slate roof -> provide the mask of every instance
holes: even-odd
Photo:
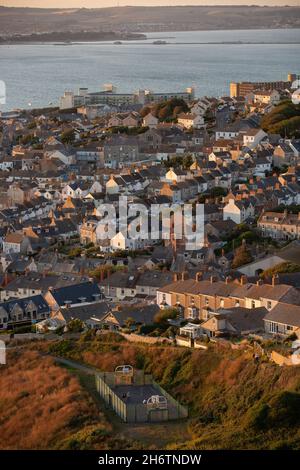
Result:
[[[111,312],[114,316],[120,325],[121,326],[125,325],[125,323],[128,318],[132,318],[136,323],[145,324],[149,324],[153,323],[155,315],[160,311],[159,306],[155,304],[147,305],[134,305],[127,308],[123,308],[122,310],[114,311]]]
[[[37,295],[21,299],[18,299],[6,302],[0,304],[0,309],[4,309],[7,313],[9,318],[11,319],[11,313],[16,303],[24,312],[29,304],[29,303],[33,302],[34,304],[37,308],[37,313],[38,315],[42,313],[50,313],[50,309],[47,303],[42,295]]]
[[[64,306],[67,300],[73,304],[81,303],[81,299],[85,299],[84,302],[95,302],[98,295],[100,300],[103,296],[97,284],[92,282],[83,282],[85,283],[76,284],[69,286],[51,290],[51,293],[56,302],[60,306]]]
[[[104,301],[103,302],[99,302],[87,305],[78,306],[64,309],[61,313],[66,321],[67,322],[73,319],[79,319],[84,322],[93,318],[101,319],[105,315],[109,312],[110,308],[109,304]]]
[[[231,325],[239,332],[245,331],[264,330],[264,324],[263,320],[268,310],[264,307],[260,307],[252,309],[249,309],[241,307],[237,307],[230,310],[220,310],[220,312],[225,314]]]
[[[288,304],[284,303],[278,303],[272,310],[268,312],[264,319],[265,320],[279,323],[297,327],[300,327],[300,306],[292,306]]]

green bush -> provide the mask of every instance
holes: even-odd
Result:
[[[259,430],[263,429],[267,427],[267,421],[270,409],[269,405],[265,403],[258,403],[249,410],[247,418],[247,426],[252,427]]]

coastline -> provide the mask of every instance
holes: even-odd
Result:
[[[244,28],[203,28],[199,27],[195,29],[191,28],[187,29],[180,28],[176,29],[175,28],[157,31],[130,32],[122,34],[113,31],[109,32],[101,32],[93,31],[82,33],[64,32],[55,32],[39,34],[25,35],[13,35],[10,37],[0,36],[0,45],[46,45],[69,46],[74,45],[118,42],[132,42],[137,41],[136,44],[151,45],[154,43],[144,41],[166,40],[166,43],[161,45],[248,45],[275,45],[286,44],[295,45],[300,44],[300,41],[289,41],[285,42],[279,41],[193,41],[185,41],[168,42],[169,39],[174,39],[174,36],[161,36],[161,34],[170,33],[216,32],[227,31],[264,31],[265,28],[256,26],[255,28],[250,27]],[[275,31],[300,29],[298,25],[282,25],[270,28]],[[151,36],[156,33],[158,36]]]

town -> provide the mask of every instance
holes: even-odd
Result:
[[[157,92],[142,89],[132,93],[121,93],[110,83],[94,93],[83,87],[77,93],[65,91],[57,107],[2,112],[0,116],[0,337],[7,345],[52,342],[51,351],[63,361],[74,359],[64,341],[81,335],[112,336],[133,343],[207,352],[212,348],[225,348],[250,351],[255,361],[266,360],[279,366],[294,366],[300,364],[300,76],[289,72],[287,81],[228,83],[228,97],[197,97],[193,86],[181,92]],[[137,408],[157,409],[156,421],[186,418],[189,410],[174,399],[146,373],[112,362],[113,369],[97,376],[97,390],[110,407],[126,422],[146,422],[150,416]],[[175,232],[186,220],[176,223],[176,207],[203,207],[202,225],[195,228],[203,233],[201,245],[190,247],[184,233],[180,239]],[[161,215],[167,217],[167,237],[157,214],[157,237],[142,237],[140,206],[152,211],[156,205]],[[147,402],[135,397],[134,385],[153,397]],[[145,224],[151,233],[153,219]],[[125,231],[123,217],[124,207],[127,214]],[[110,219],[109,207],[113,209],[114,221]],[[131,238],[130,230],[141,234]],[[112,234],[109,228],[111,222],[115,229]],[[190,225],[196,225],[192,215]]]

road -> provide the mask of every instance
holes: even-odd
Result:
[[[234,113],[228,106],[224,108],[216,113],[216,129],[223,129],[223,128],[228,126],[229,123],[227,121],[231,116]]]

